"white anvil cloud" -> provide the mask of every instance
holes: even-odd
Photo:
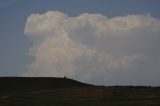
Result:
[[[109,18],[100,14],[91,14],[85,13],[80,15],[76,17],[71,17],[64,13],[57,11],[50,11],[43,14],[33,14],[28,17],[26,24],[24,33],[33,41],[33,46],[29,50],[30,55],[34,56],[34,60],[28,67],[28,72],[24,73],[24,76],[46,76],[61,77],[65,76],[78,79],[79,80],[93,83],[98,84],[143,84],[156,85],[160,84],[160,66],[159,68],[160,60],[160,51],[159,47],[160,37],[160,20],[151,16],[147,15],[129,15],[121,17],[117,17]]]

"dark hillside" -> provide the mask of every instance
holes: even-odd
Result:
[[[95,86],[76,81],[72,79],[65,78],[33,77],[0,77],[0,106],[160,106],[160,87],[142,86],[107,86],[109,87],[103,86]]]
[[[71,79],[65,78],[48,77],[0,77],[0,91],[7,92],[15,92],[26,91],[43,90],[55,89],[62,88],[79,87],[85,87],[94,86],[92,85],[91,85],[79,82]]]

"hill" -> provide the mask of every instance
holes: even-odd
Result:
[[[107,87],[103,86],[96,86],[88,84],[73,80],[73,79],[63,78],[59,78],[37,77],[28,77],[30,78],[24,77],[1,77],[0,80],[0,106],[136,106],[160,106],[160,87],[156,87],[134,86],[109,86]]]
[[[94,86],[92,85],[83,83],[72,79],[67,78],[63,77],[65,78],[48,77],[0,77],[0,91],[7,92],[16,92],[31,91],[44,90],[55,89],[62,88],[79,87],[85,87]]]

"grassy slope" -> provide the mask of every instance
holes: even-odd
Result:
[[[79,82],[70,79],[58,78],[0,78],[0,106],[108,106],[136,106],[134,105],[141,106],[160,106],[160,88],[146,87],[103,87],[93,86]]]

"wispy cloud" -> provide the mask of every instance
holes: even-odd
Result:
[[[3,8],[13,3],[20,1],[21,0],[0,0],[0,8]]]

